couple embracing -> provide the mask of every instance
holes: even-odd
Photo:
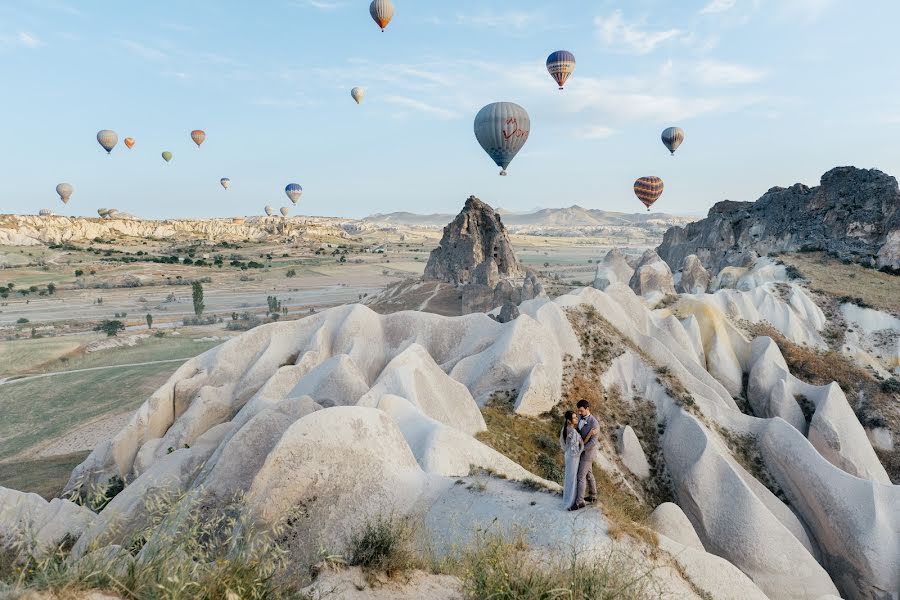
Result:
[[[595,501],[597,494],[597,486],[592,470],[592,465],[598,451],[599,421],[591,414],[589,402],[582,399],[577,402],[575,411],[569,410],[565,412],[563,426],[560,433],[560,442],[565,458],[565,471],[563,501],[565,508],[570,511],[578,510]]]

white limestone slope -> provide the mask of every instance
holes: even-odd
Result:
[[[900,587],[900,487],[891,485],[856,417],[838,386],[811,386],[790,375],[776,345],[766,337],[751,341],[737,324],[740,320],[769,321],[793,339],[815,344],[825,320],[800,287],[765,283],[751,290],[682,295],[676,307],[653,310],[624,283],[607,281],[603,292],[589,287],[550,301],[545,297],[521,303],[519,317],[503,325],[480,313],[450,318],[416,311],[379,315],[362,305],[341,306],[300,320],[258,327],[185,363],[135,414],[126,427],[75,470],[69,485],[106,483],[115,474],[129,483],[101,514],[85,522],[75,552],[115,543],[147,524],[142,499],[162,489],[213,505],[244,494],[251,517],[272,523],[296,512],[297,556],[336,541],[380,511],[421,516],[439,548],[466,542],[479,524],[529,525],[532,544],[555,548],[576,534],[584,553],[600,553],[610,544],[603,515],[594,509],[573,520],[554,495],[529,491],[515,481],[530,479],[555,487],[472,437],[486,427],[479,409],[496,391],[514,392],[516,412],[537,416],[560,402],[565,357],[580,357],[581,345],[564,311],[588,304],[617,330],[626,349],[601,376],[605,388],[618,387],[625,402],[651,402],[655,410],[661,452],[679,510],[670,505],[654,514],[666,550],[716,597],[817,598],[830,595],[873,599]],[[636,430],[622,426],[621,460],[640,480],[652,474]],[[734,398],[745,393],[744,378],[753,415],[741,413]],[[472,466],[491,471],[514,481],[469,476]],[[660,377],[663,372],[683,389],[675,393]]]

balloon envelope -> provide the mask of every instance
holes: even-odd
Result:
[[[642,203],[646,206],[648,211],[662,194],[664,189],[664,184],[661,178],[654,176],[645,176],[636,180],[634,184],[634,193]]]
[[[191,131],[191,137],[194,142],[199,148],[205,139],[206,135],[204,131],[199,129]]]
[[[74,189],[72,185],[67,183],[61,183],[56,186],[56,191],[60,198],[63,203],[67,204],[71,196],[74,192]]]
[[[128,137],[127,136],[124,140],[124,144],[130,149],[134,146],[135,142],[134,138]]]
[[[680,146],[684,139],[685,135],[683,130],[678,127],[669,127],[664,130],[661,135],[661,139],[663,143],[669,150],[672,155],[674,155],[675,150]]]
[[[109,154],[118,142],[118,136],[113,130],[102,130],[97,133],[97,141]]]
[[[53,214],[51,210],[47,209],[40,209],[38,214],[40,215],[38,216],[52,216]]]
[[[162,158],[168,163],[172,160],[173,156],[172,152],[166,151],[165,151],[161,153]]]
[[[289,208],[287,207],[281,207],[280,210],[281,215],[285,217],[288,216],[289,212]]]
[[[110,210],[106,208],[101,208],[97,210],[98,215],[102,218],[107,216],[109,214]]]
[[[557,83],[560,90],[563,90],[566,82],[568,78],[574,70],[576,63],[574,54],[564,50],[560,50],[550,54],[546,62],[547,70]]]
[[[370,5],[370,14],[372,18],[383,32],[394,15],[394,6],[392,0],[373,0]]]
[[[302,188],[299,184],[291,183],[286,186],[285,191],[286,194],[292,202],[292,203],[296,205],[300,198],[303,192]]]
[[[267,216],[271,216],[272,215],[274,211],[272,207],[267,205],[264,209],[265,213]]]
[[[365,90],[360,87],[354,87],[351,91],[351,97],[355,100],[357,104],[360,104],[365,95]]]
[[[490,104],[482,108],[476,116],[474,122],[474,132],[477,140],[485,151],[501,169],[500,175],[506,175],[506,168],[524,145],[530,133],[530,119],[526,110],[517,104],[509,102],[499,102]]]
[[[221,178],[220,183],[224,189],[228,189],[230,185],[230,179],[228,178]]]

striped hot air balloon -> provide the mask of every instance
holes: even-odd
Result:
[[[662,194],[664,189],[664,183],[661,178],[654,176],[646,176],[640,178],[635,181],[633,189],[635,194],[638,198],[647,208],[649,213],[650,207],[655,203]]]
[[[204,131],[199,129],[191,131],[191,138],[197,146],[199,148],[205,139],[206,135]]]
[[[365,90],[360,87],[354,87],[351,91],[351,95],[357,104],[361,104],[361,102],[365,95]]]
[[[226,190],[229,188],[230,184],[231,183],[229,178],[222,178],[220,181],[221,186]]]
[[[70,198],[74,192],[74,189],[72,185],[68,183],[61,183],[56,186],[56,191],[60,198],[63,203],[66,204],[69,202]]]
[[[678,127],[668,127],[662,132],[661,137],[662,142],[669,150],[673,156],[676,150],[683,142],[685,135],[684,131]]]
[[[383,32],[394,16],[394,6],[392,0],[373,0],[370,5],[370,15]]]
[[[134,138],[130,137],[126,137],[123,141],[126,146],[130,149],[134,146],[135,142]]]
[[[102,218],[106,218],[108,215],[110,211],[110,209],[106,208],[99,208],[97,211],[98,216]]]
[[[117,144],[118,138],[116,132],[109,130],[102,130],[98,132],[96,137],[98,142],[107,152],[109,154]]]
[[[53,212],[49,209],[40,209],[38,213],[38,215],[43,217],[46,216],[52,216]]]
[[[299,184],[295,183],[291,183],[286,186],[285,191],[286,194],[293,204],[296,205],[300,198],[303,192],[302,188]]]
[[[172,160],[173,156],[172,152],[168,151],[163,151],[161,154],[162,158],[168,163]]]
[[[280,212],[283,217],[287,217],[289,213],[289,207],[281,207],[280,210]]]
[[[568,78],[574,70],[576,63],[574,54],[564,50],[559,50],[550,54],[546,62],[546,68],[550,74],[559,86],[559,90],[563,90],[566,82]]]
[[[505,177],[507,167],[526,142],[530,132],[530,119],[526,110],[517,104],[509,102],[496,102],[483,107],[476,116],[474,122],[474,132],[477,140],[485,151],[501,169],[500,175]]]

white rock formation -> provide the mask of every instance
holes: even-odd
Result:
[[[670,294],[675,294],[673,275],[668,265],[656,254],[655,250],[650,249],[645,252],[637,266],[630,280],[629,284],[636,294],[649,298],[657,299]]]
[[[5,546],[20,542],[22,550],[33,549],[36,553],[51,550],[67,536],[77,538],[94,522],[95,514],[83,507],[64,499],[54,499],[49,502],[37,494],[20,492],[0,487],[0,538]]]
[[[688,518],[677,504],[670,502],[665,502],[656,507],[650,516],[649,523],[657,532],[684,546],[693,548],[702,551],[706,550]]]
[[[596,289],[603,290],[612,283],[628,283],[633,275],[635,270],[626,262],[624,253],[619,248],[612,248],[605,256],[601,262],[598,261],[596,273],[593,285]]]
[[[650,474],[650,466],[639,440],[629,424],[618,430],[617,451],[620,458],[625,466],[631,473],[640,478],[647,478]]]
[[[675,275],[677,279],[677,291],[690,294],[701,294],[706,292],[709,286],[711,278],[709,273],[703,266],[699,258],[692,254],[685,257],[683,261],[679,272]]]

